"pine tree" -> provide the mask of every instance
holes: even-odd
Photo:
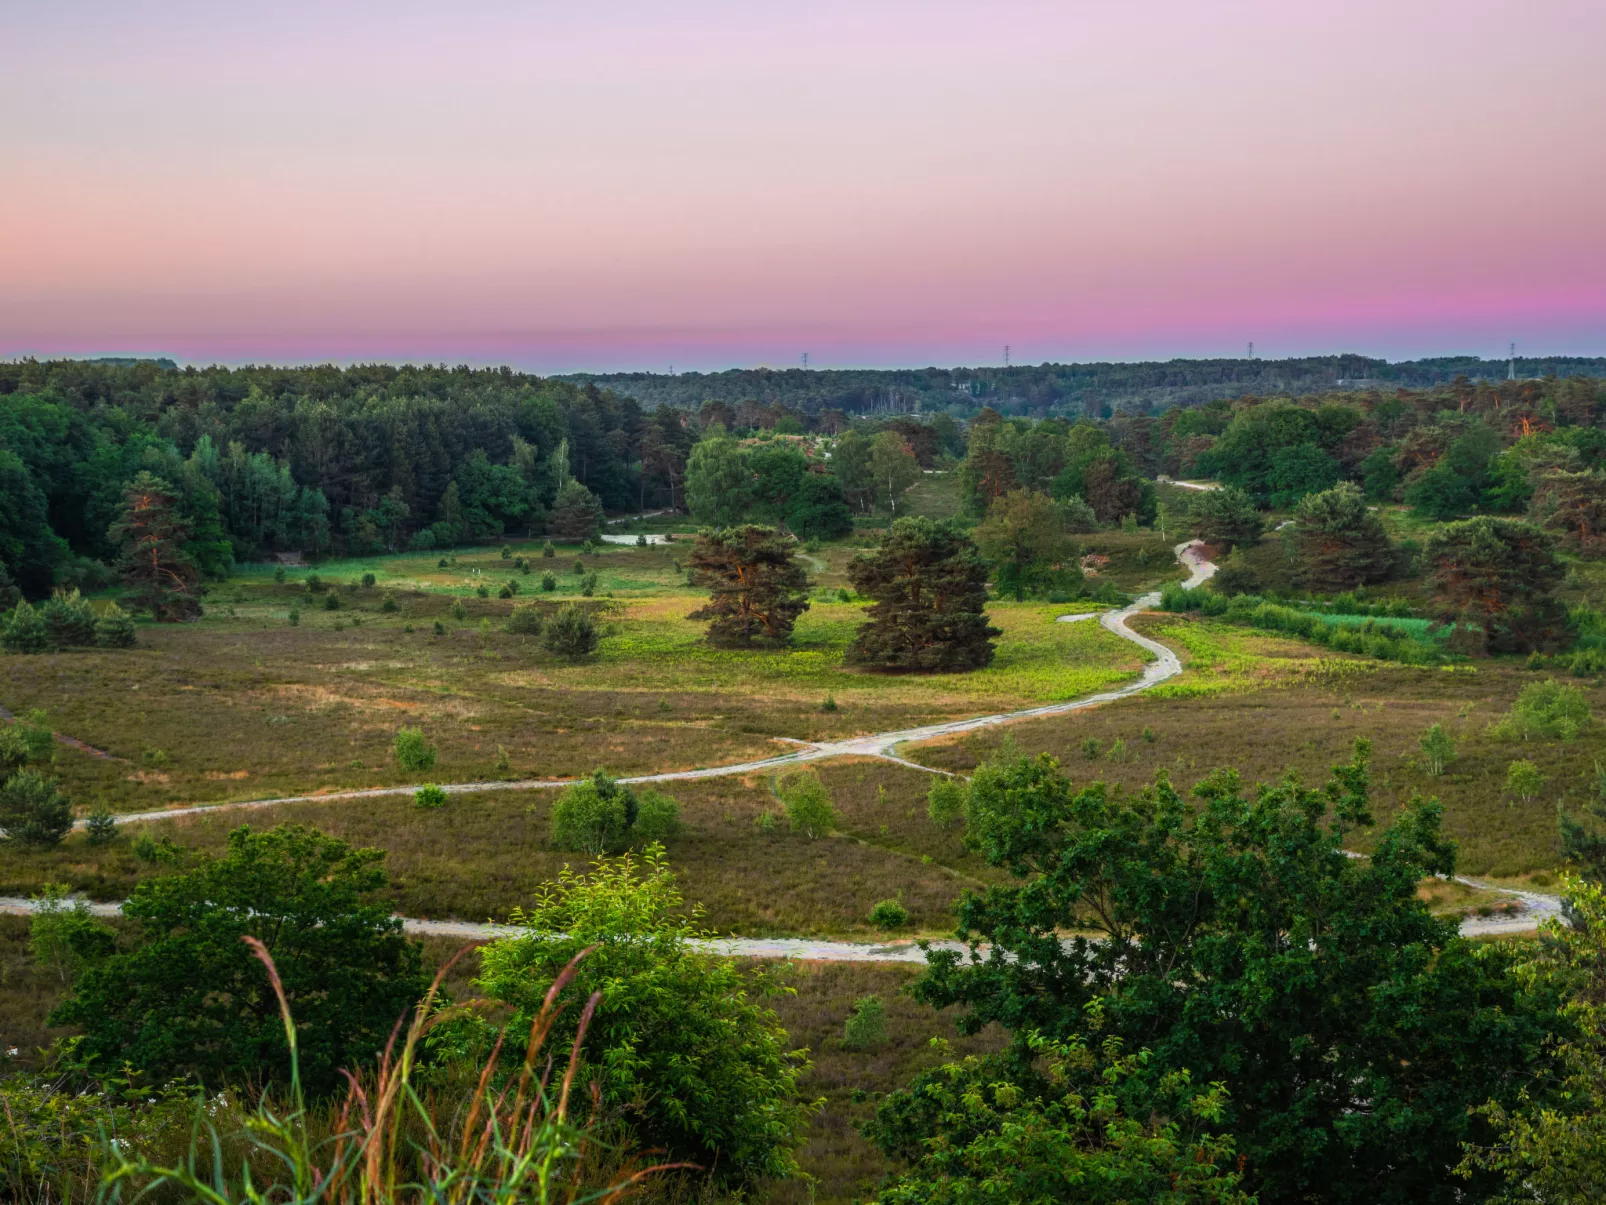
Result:
[[[132,590],[136,603],[148,609],[158,622],[174,622],[196,618],[201,611],[198,595],[198,570],[182,549],[190,530],[178,511],[176,493],[166,481],[148,472],[140,472],[126,488],[120,514],[107,534],[122,545],[120,567],[124,581]]]
[[[709,620],[708,642],[719,647],[744,647],[760,641],[777,645],[787,643],[799,614],[808,609],[806,571],[792,557],[792,543],[768,527],[748,525],[700,532],[690,560],[690,585],[710,589],[710,603],[687,617],[693,620]]]
[[[603,518],[602,506],[596,495],[576,480],[570,479],[559,491],[547,519],[548,531],[564,541],[577,541],[589,539],[600,530]]]
[[[1537,527],[1521,521],[1482,516],[1441,527],[1430,536],[1423,552],[1433,566],[1432,582],[1442,603],[1444,619],[1463,623],[1489,651],[1532,651],[1556,646],[1565,634],[1566,613],[1551,594],[1565,572],[1556,555],[1553,539]]]
[[[1392,556],[1389,542],[1379,517],[1367,508],[1364,494],[1358,486],[1345,482],[1325,491],[1305,496],[1296,507],[1301,576],[1306,584],[1318,590],[1336,591],[1384,581],[1392,571]]]
[[[895,522],[876,548],[853,558],[848,571],[856,592],[874,601],[846,656],[850,663],[909,670],[960,671],[989,665],[994,653],[992,638],[1002,633],[989,625],[985,609],[988,571],[971,540],[949,524],[922,517],[908,517]]]

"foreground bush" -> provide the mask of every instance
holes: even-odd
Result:
[[[84,1032],[78,1052],[87,1067],[111,1074],[127,1064],[158,1082],[186,1075],[213,1089],[236,1082],[290,1082],[293,1068],[315,1096],[333,1092],[341,1082],[339,1070],[373,1064],[398,1021],[427,988],[419,948],[405,938],[387,895],[382,855],[294,825],[259,834],[244,826],[231,832],[223,856],[203,859],[190,871],[138,882],[123,910],[133,929],[126,946],[83,968],[72,994],[49,1015],[51,1026],[77,1026]],[[278,960],[289,1002],[304,1020],[298,1061],[286,1044],[278,1007],[264,969],[240,940],[248,936],[261,939]]]
[[[573,970],[573,999],[599,994],[593,1018],[580,1043],[585,1075],[599,1084],[604,1106],[621,1114],[645,1146],[664,1149],[672,1160],[689,1160],[728,1182],[793,1177],[811,1107],[798,1099],[798,1078],[809,1066],[801,1051],[787,1050],[787,1035],[763,998],[783,992],[765,971],[743,975],[732,961],[693,947],[690,939],[706,936],[689,919],[661,849],[652,847],[639,862],[629,855],[613,863],[597,863],[586,876],[564,870],[557,883],[544,888],[529,910],[516,910],[512,920],[527,931],[483,948],[479,986],[491,998],[512,1005],[516,1013],[505,1038],[510,1044],[531,1023],[576,955],[591,949]],[[553,1037],[567,1044],[576,1035],[576,1010],[571,1007],[554,1022]]]

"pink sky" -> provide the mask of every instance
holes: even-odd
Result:
[[[155,352],[195,361],[408,359],[511,363],[538,371],[793,364],[806,349],[815,365],[996,363],[1007,342],[1017,362],[1240,354],[1248,339],[1266,356],[1350,350],[1390,356],[1504,352],[1606,354],[1606,4],[1596,0],[1278,0],[987,1],[592,0],[588,3],[158,3],[51,0],[1,11],[0,354]]]

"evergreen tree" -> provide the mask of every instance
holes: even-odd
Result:
[[[1264,521],[1250,496],[1244,491],[1228,486],[1199,492],[1192,502],[1191,512],[1194,534],[1207,542],[1229,548],[1244,545],[1251,546],[1258,542],[1264,529]]]
[[[1564,572],[1550,535],[1523,521],[1482,516],[1444,526],[1432,534],[1425,544],[1424,555],[1433,567],[1431,581],[1437,590],[1444,620],[1461,624],[1475,637],[1475,644],[1492,652],[1531,651],[1555,646],[1564,636],[1566,613],[1552,595]]]
[[[180,516],[174,491],[167,482],[147,472],[140,472],[126,488],[120,516],[108,531],[112,539],[121,544],[121,573],[137,604],[149,610],[158,622],[174,622],[196,618],[201,610],[198,594],[198,571],[182,548],[189,534],[188,525]]]
[[[990,664],[995,650],[991,639],[1003,633],[990,625],[984,608],[987,600],[987,569],[971,540],[950,524],[923,517],[908,517],[895,521],[876,548],[853,557],[848,572],[856,592],[872,600],[867,621],[860,628],[846,655],[848,662],[892,669],[939,671],[971,670]]]
[[[603,523],[603,512],[600,499],[577,480],[569,480],[559,491],[547,518],[548,531],[559,539],[570,541],[588,540],[599,532]]]
[[[808,608],[806,571],[792,556],[792,543],[769,528],[748,524],[743,527],[700,531],[690,559],[688,584],[710,590],[710,603],[687,616],[692,620],[709,620],[708,642],[718,647],[745,647],[759,641],[776,645],[786,644],[799,615]]]
[[[1299,572],[1304,583],[1317,590],[1338,591],[1383,581],[1391,574],[1392,558],[1389,541],[1379,518],[1367,508],[1364,493],[1352,483],[1344,482],[1330,489],[1305,496],[1296,507],[1300,561]]]

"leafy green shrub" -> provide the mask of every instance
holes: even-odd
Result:
[[[476,587],[475,592],[478,597],[482,599],[488,598],[490,594],[489,587],[482,583]]]
[[[623,851],[630,843],[631,831],[639,815],[639,801],[631,789],[597,769],[590,779],[581,780],[566,787],[553,806],[551,820],[551,843],[554,848],[586,853],[596,856]]]
[[[642,1144],[662,1149],[665,1159],[694,1162],[719,1179],[736,1184],[798,1175],[797,1157],[813,1107],[798,1099],[798,1079],[809,1067],[802,1051],[790,1051],[781,1022],[764,1001],[782,990],[767,971],[744,971],[733,961],[692,945],[692,939],[708,936],[694,926],[660,849],[652,848],[639,861],[630,855],[579,876],[565,868],[556,883],[542,889],[531,909],[513,913],[524,934],[495,941],[481,951],[480,991],[514,1008],[503,1039],[515,1044],[539,1014],[550,990],[578,953],[593,948],[574,968],[572,984],[560,990],[561,1011],[551,1039],[564,1049],[573,1041],[584,1001],[595,991],[601,995],[581,1045],[586,1067],[599,1086],[605,1109],[627,1113]]]
[[[895,899],[885,899],[876,903],[868,913],[869,923],[877,929],[886,930],[902,929],[909,924],[909,913],[901,902]]]
[[[963,817],[968,793],[962,781],[954,777],[936,776],[933,780],[928,792],[928,817],[937,827],[946,828]]]
[[[1591,709],[1580,687],[1548,679],[1542,682],[1531,682],[1524,686],[1508,712],[1492,727],[1498,735],[1521,740],[1546,739],[1569,741],[1576,739],[1591,723]]]
[[[837,818],[828,789],[814,772],[807,771],[790,776],[781,783],[778,793],[792,832],[801,833],[811,841],[828,835],[836,826]]]
[[[543,546],[541,555],[545,558],[551,558],[556,556],[556,549],[551,540],[547,540]]]
[[[68,900],[68,884],[46,882],[40,895],[32,898],[34,910],[30,919],[30,950],[37,965],[56,973],[62,984],[69,984],[75,980],[84,967],[105,957],[115,948],[116,932],[94,918],[86,902],[82,899]]]
[[[151,865],[180,865],[185,859],[186,850],[167,837],[157,839],[148,831],[141,830],[136,836],[131,845],[131,850],[136,858]]]
[[[635,543],[637,547],[647,547],[649,543],[645,534],[638,534]]]
[[[1081,751],[1085,760],[1092,761],[1099,759],[1101,748],[1100,742],[1096,738],[1088,737],[1081,743]]]
[[[437,784],[424,784],[414,791],[414,805],[420,808],[432,809],[444,807],[448,801],[448,793]]]
[[[503,543],[500,548],[500,559],[505,560],[511,559],[512,555],[512,551],[510,545]]]
[[[650,788],[641,792],[638,798],[638,812],[630,833],[631,845],[662,843],[680,835],[683,830],[678,804],[674,798]]]
[[[92,646],[95,642],[96,616],[88,601],[82,598],[78,590],[64,591],[58,588],[39,609],[50,647],[58,650],[73,647]]]
[[[551,592],[555,591],[557,583],[556,577],[550,572],[545,572],[541,580],[541,589],[545,592]]]
[[[292,606],[287,614],[287,625],[294,627],[299,626],[301,618],[301,613],[298,607]]]
[[[531,636],[540,636],[545,623],[543,613],[534,605],[514,607],[507,621],[506,630],[512,634]]]
[[[275,568],[273,575],[273,579],[276,584],[283,584],[287,579],[287,574],[283,564]]]
[[[600,644],[601,634],[590,612],[571,604],[560,609],[546,626],[543,640],[546,648],[553,653],[573,659],[583,658],[595,652]]]
[[[338,593],[331,591],[324,597],[323,609],[327,611],[338,611],[342,606]]]
[[[437,620],[433,622],[433,633],[436,637],[440,637],[446,635],[446,629],[444,625],[441,621]]]
[[[7,842],[35,848],[48,848],[58,844],[73,828],[72,808],[68,799],[57,790],[55,781],[28,770],[20,770],[10,776],[0,787],[0,827]]]
[[[858,998],[844,1024],[843,1045],[852,1049],[865,1050],[872,1049],[885,1045],[888,1039],[885,1007],[879,996],[873,994]]]
[[[825,713],[835,713],[839,710],[839,706],[833,696],[834,695],[828,694],[820,706],[820,710]]]
[[[581,594],[585,597],[590,597],[593,595],[597,585],[598,577],[596,573],[592,572],[587,574],[582,580],[581,587]]]
[[[1505,787],[1507,792],[1526,804],[1531,803],[1543,789],[1547,780],[1534,763],[1525,759],[1509,762],[1506,776]]]
[[[362,587],[366,589],[370,589],[374,587],[376,583],[376,577],[374,573],[370,572],[366,572],[362,574],[360,581]]]
[[[25,601],[20,599],[0,627],[0,644],[7,652],[23,654],[46,652],[50,647],[50,641],[43,619],[38,610]]]
[[[579,576],[583,576],[586,571],[582,558],[577,557],[573,563],[571,570],[574,575]]]
[[[450,613],[453,619],[459,622],[466,620],[467,616],[467,609],[461,599],[455,599],[450,609]]]
[[[499,773],[507,773],[511,768],[511,761],[510,756],[505,746],[497,745],[497,756],[494,765],[494,769]]]
[[[108,604],[95,623],[94,638],[96,645],[105,648],[131,648],[136,644],[136,632],[132,618],[114,602]]]
[[[1424,758],[1424,762],[1429,774],[1436,777],[1442,775],[1447,765],[1456,758],[1456,749],[1454,741],[1444,730],[1441,724],[1435,723],[1429,727],[1419,739],[1419,746]]]
[[[228,1083],[287,1082],[291,1069],[280,1006],[265,970],[241,937],[257,936],[276,957],[289,1004],[299,1015],[300,1080],[315,1096],[330,1093],[342,1085],[341,1068],[359,1071],[384,1047],[398,1019],[416,1003],[428,986],[418,945],[406,940],[389,898],[382,851],[353,847],[309,828],[286,826],[259,834],[243,826],[231,832],[222,857],[202,857],[193,870],[139,881],[122,909],[133,930],[134,944],[84,969],[71,994],[48,1018],[52,1026],[79,1026],[83,1034],[77,1053],[90,1070],[114,1074],[126,1063],[158,1082],[188,1075],[214,1091]]]
[[[514,596],[515,592],[510,583],[505,583],[498,589],[498,598],[505,600],[510,599]]]
[[[393,741],[393,755],[398,765],[405,771],[418,772],[433,768],[437,758],[437,748],[426,741],[420,728],[404,728],[398,731]]]
[[[317,573],[309,573],[305,579],[305,587],[310,593],[317,594],[322,593],[326,588],[325,584]]]

